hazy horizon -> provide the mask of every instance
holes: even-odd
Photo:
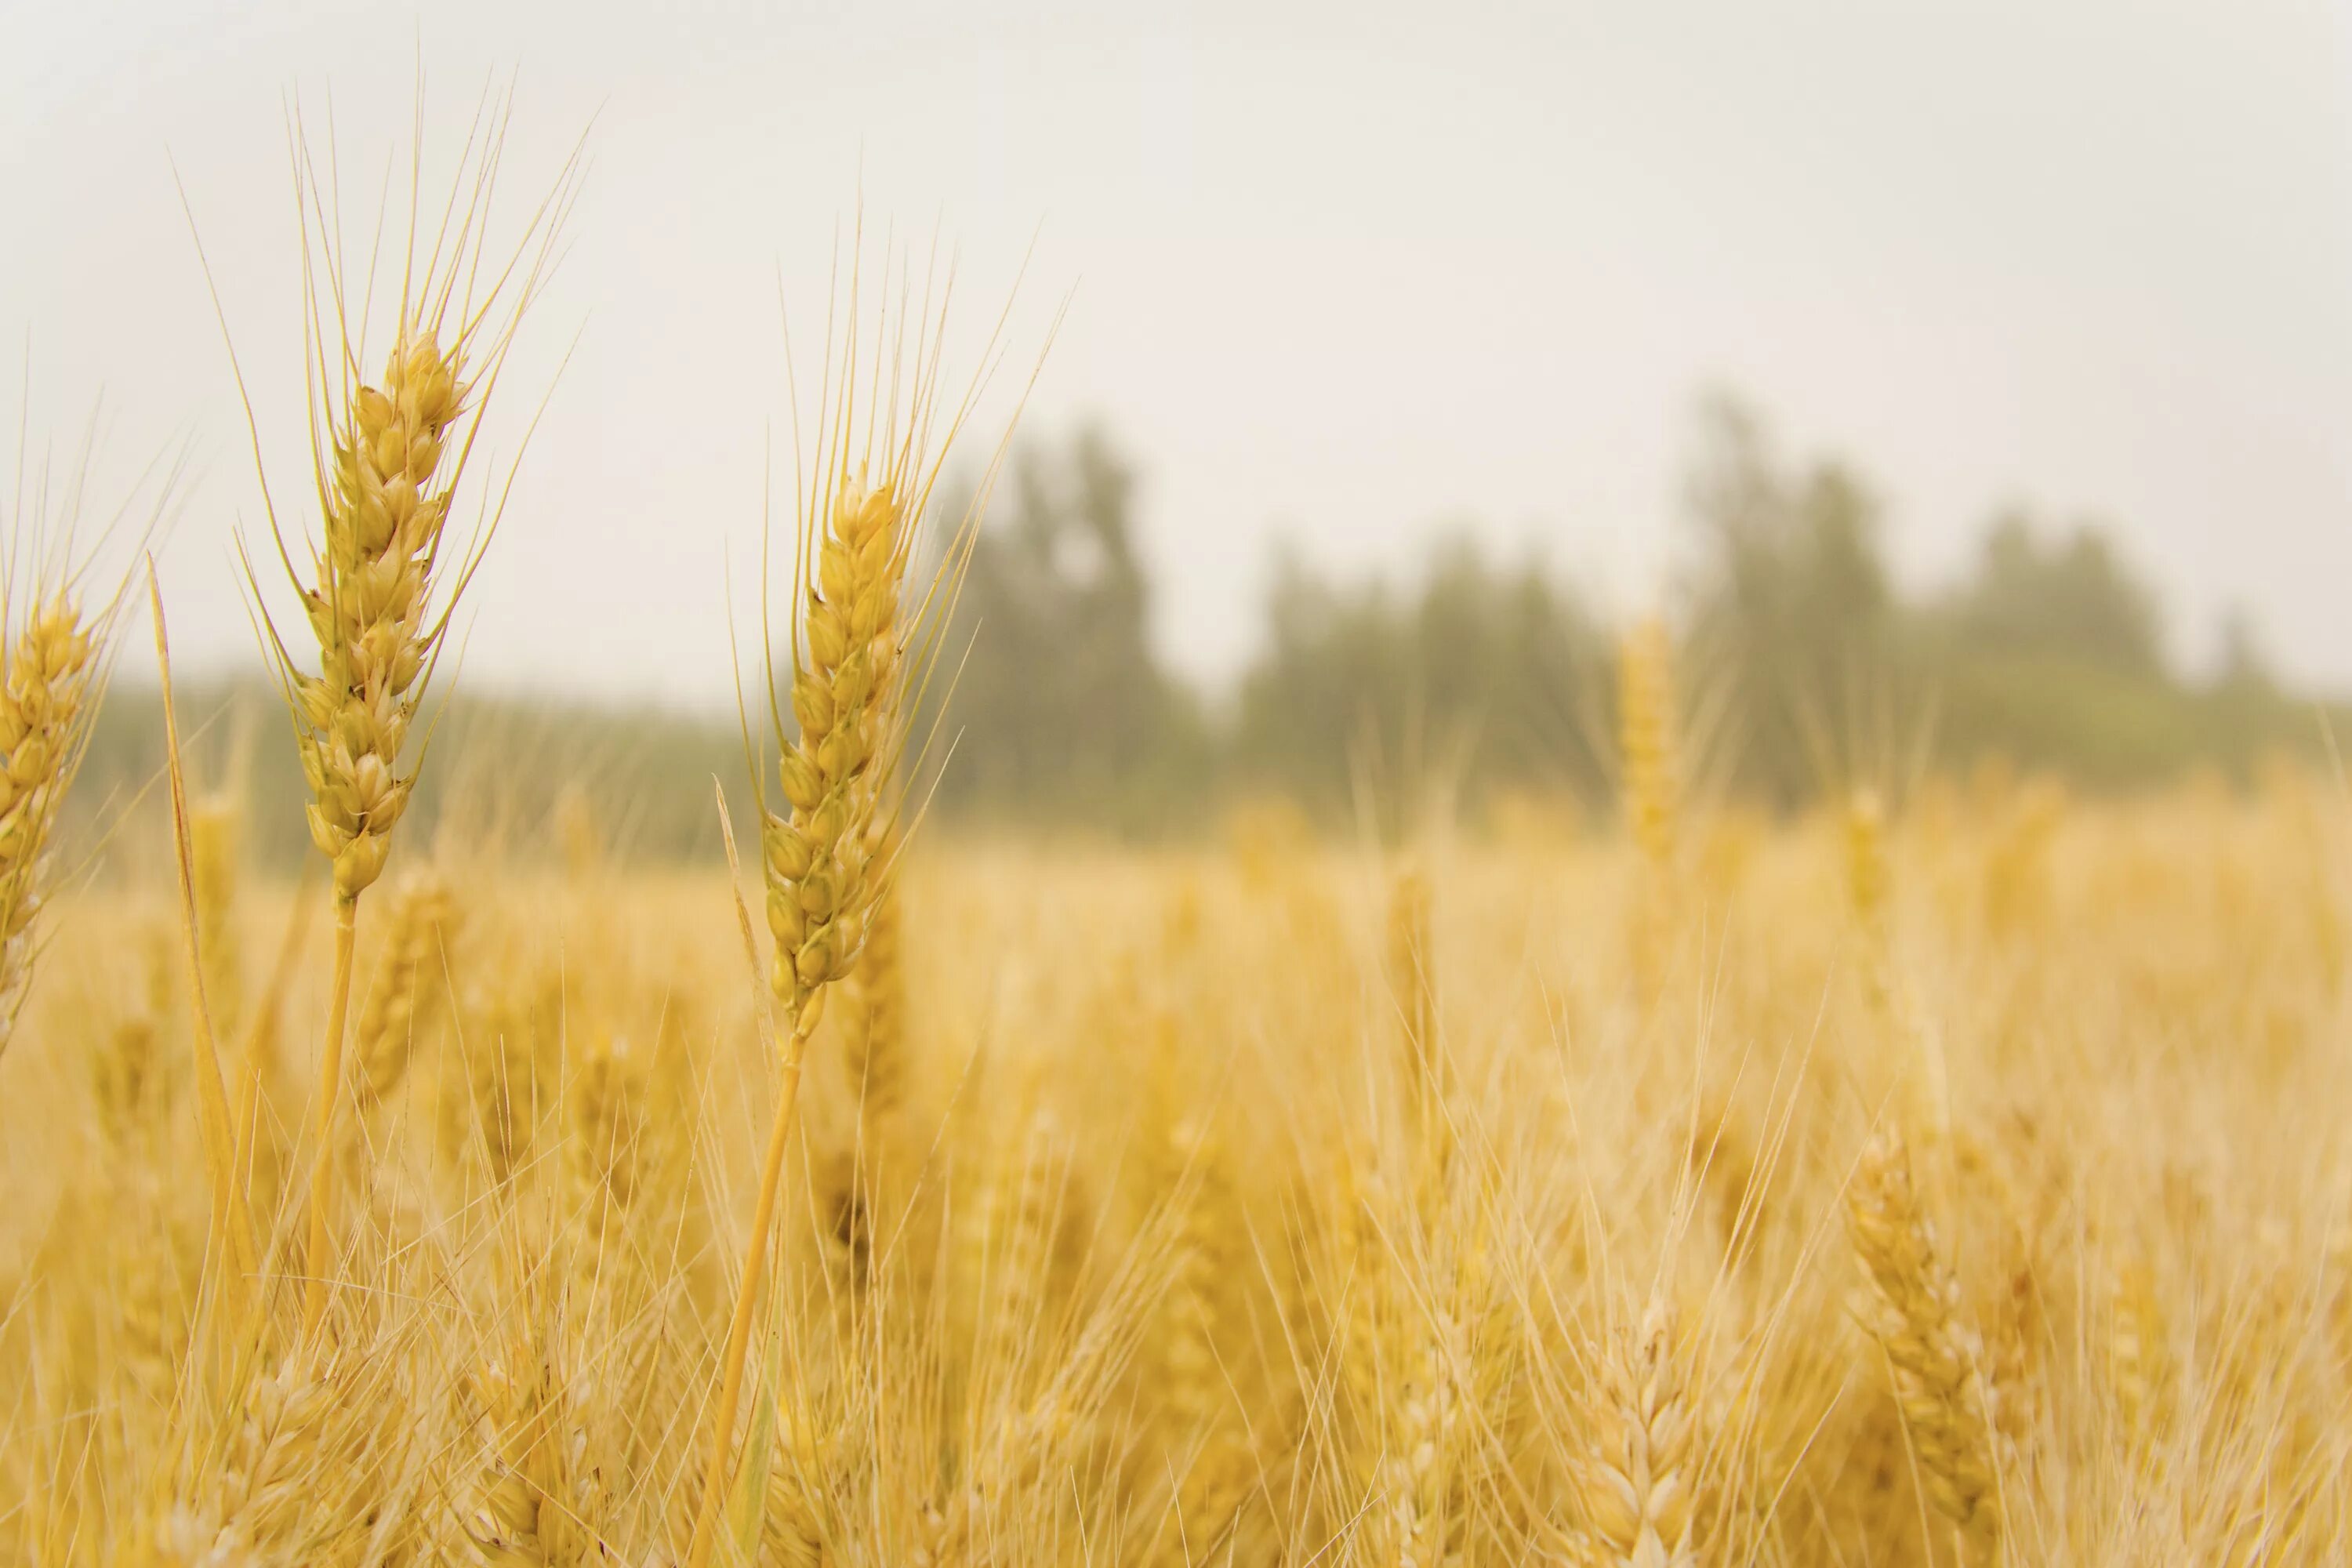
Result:
[[[861,204],[870,228],[939,237],[961,258],[961,327],[981,334],[1028,258],[1006,376],[1018,380],[1060,306],[1069,308],[1023,428],[1047,439],[1096,416],[1140,463],[1160,647],[1188,675],[1221,683],[1248,655],[1276,541],[1341,574],[1412,564],[1439,524],[1465,523],[1501,554],[1536,548],[1615,610],[1646,602],[1674,558],[1694,398],[1720,385],[1751,399],[1792,452],[1849,458],[1888,500],[1890,552],[1909,582],[1957,571],[1997,506],[2105,520],[2162,593],[2182,655],[2197,658],[2224,608],[2244,605],[2284,671],[2330,689],[2352,686],[2352,636],[2335,585],[2351,574],[2352,139],[2339,85],[2351,58],[2336,8],[2273,2],[2196,19],[2104,3],[1886,14],[1861,4],[1520,13],[1197,6],[1137,24],[1076,7],[915,8],[751,20],[716,7],[656,26],[594,7],[142,6],[0,19],[0,205],[23,236],[0,257],[0,329],[25,341],[32,430],[69,447],[103,392],[110,474],[190,432],[200,478],[164,554],[176,643],[190,668],[257,667],[228,540],[263,525],[235,387],[173,179],[179,171],[257,401],[280,504],[302,487],[298,270],[285,138],[290,100],[362,188],[405,142],[420,50],[431,147],[450,155],[484,81],[518,75],[507,195],[533,196],[590,121],[591,172],[564,268],[530,327],[489,437],[503,452],[554,384],[502,536],[469,599],[468,684],[717,706],[728,691],[727,582],[749,604],[766,442],[789,449],[779,285],[797,321],[820,320],[835,230]]]

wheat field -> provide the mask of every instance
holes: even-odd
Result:
[[[562,228],[575,170],[493,241],[494,135],[366,285],[327,230],[321,176],[296,144],[306,219],[311,461],[244,550],[307,792],[312,868],[298,881],[246,856],[247,800],[192,774],[167,680],[164,585],[136,571],[110,588],[44,514],[12,513],[0,756],[0,1552],[12,1563],[193,1568],[1228,1565],[2328,1563],[2352,1559],[2352,1177],[2344,789],[2293,764],[2132,801],[2088,801],[2003,770],[1836,791],[1809,814],[1774,819],[1697,790],[1670,628],[1640,622],[1617,658],[1615,809],[1541,800],[1335,837],[1275,800],[1234,809],[1215,838],[1161,851],[984,837],[924,820],[928,685],[978,517],[944,515],[933,488],[972,405],[942,360],[929,282],[846,299],[766,583],[765,706],[744,723],[756,834],[699,867],[634,862],[583,791],[520,836],[404,826],[446,632],[510,492],[472,453],[509,345]],[[90,859],[66,860],[55,838],[108,673],[146,657],[151,620],[169,760]]]
[[[814,1033],[718,1551],[741,1563],[2328,1563],[2347,1545],[2352,1344],[2337,795],[2285,773],[2250,802],[2212,792],[2102,808],[1998,780],[1924,796],[1890,828],[1863,810],[1786,827],[1691,823],[1668,876],[1612,834],[1425,844],[1412,859],[1319,847],[1261,812],[1220,849],[1167,855],[938,844],[908,863],[887,957]],[[684,1553],[773,1058],[761,1047],[727,879],[614,867],[575,819],[561,867],[422,855],[360,955],[352,1113],[335,1152],[350,1194],[322,1340],[283,1330],[206,1352],[206,1215],[174,909],[160,887],[68,899],[6,1079],[5,1539],[24,1563],[656,1563]],[[215,1026],[257,1043],[256,1214],[292,1213],[328,935],[314,919],[281,963],[291,900],[218,862],[205,883]]]

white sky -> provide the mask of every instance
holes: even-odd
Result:
[[[1072,305],[1025,426],[1034,436],[1097,413],[1141,461],[1161,643],[1187,669],[1217,678],[1247,655],[1274,540],[1365,568],[1412,562],[1438,521],[1468,518],[1508,549],[1531,541],[1616,606],[1647,597],[1673,552],[1694,395],[1718,383],[1750,395],[1794,447],[1852,456],[1893,503],[1891,542],[1907,576],[1951,569],[1999,500],[2109,516],[2158,581],[2192,652],[2223,604],[2247,603],[2289,670],[2352,685],[2352,49],[2336,9],[2285,0],[2189,6],[2122,0],[1475,5],[51,5],[0,0],[0,335],[28,339],[33,429],[69,440],[104,393],[110,474],[192,430],[203,475],[164,557],[176,638],[189,663],[253,658],[227,540],[261,518],[242,420],[170,168],[183,174],[258,402],[280,498],[301,499],[299,345],[284,105],[298,91],[316,137],[331,95],[343,169],[358,187],[404,142],[419,46],[428,72],[429,138],[448,153],[486,77],[520,71],[508,194],[530,195],[593,115],[592,170],[565,269],[535,319],[491,434],[509,447],[565,346],[580,334],[471,606],[467,679],[707,702],[728,690],[727,548],[741,578],[758,537],[764,432],[786,428],[777,272],[797,319],[818,320],[835,226],[863,197],[869,222],[943,234],[961,253],[966,326],[982,327],[1037,236],[1015,344],[1031,349],[1066,293]]]

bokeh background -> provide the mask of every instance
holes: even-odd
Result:
[[[731,710],[770,477],[782,476],[835,268],[951,260],[959,291],[950,365],[972,370],[1008,298],[1003,362],[956,473],[969,482],[1050,336],[963,602],[942,816],[1057,832],[1198,833],[1270,796],[1330,825],[1432,788],[1480,813],[1606,793],[1614,639],[1636,616],[1664,614],[1681,640],[1708,788],[1781,807],[1864,776],[1898,788],[1932,769],[2037,768],[2116,791],[2328,745],[2334,693],[2351,689],[2352,488],[2352,42],[2340,7],[2273,0],[2201,9],[2091,1],[1889,7],[1853,3],[1772,5],[971,6],[131,5],[9,8],[0,26],[0,328],[22,337],[22,372],[0,400],[26,435],[19,473],[74,468],[92,430],[91,494],[119,493],[158,451],[191,461],[161,556],[179,655],[215,772],[251,743],[256,793],[291,788],[232,544],[267,532],[223,327],[244,366],[279,505],[302,519],[299,263],[289,135],[331,159],[359,237],[421,120],[428,188],[485,95],[512,93],[504,196],[519,216],[583,136],[591,168],[564,264],[529,323],[489,443],[503,461],[546,395],[502,531],[461,616],[465,659],[432,779],[528,826],[565,787],[598,791],[645,854],[709,850],[709,776],[741,776]],[[90,765],[116,802],[152,775],[152,681],[134,647]]]

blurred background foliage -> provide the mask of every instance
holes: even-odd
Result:
[[[915,789],[935,816],[973,827],[1151,837],[1208,831],[1241,804],[1283,800],[1325,828],[1343,830],[1433,789],[1475,821],[1504,801],[1602,812],[1614,793],[1614,658],[1620,626],[1540,557],[1499,560],[1461,532],[1439,536],[1412,581],[1331,574],[1291,552],[1276,560],[1256,654],[1229,692],[1193,690],[1154,651],[1151,580],[1136,532],[1139,471],[1105,430],[1087,428],[1020,448],[999,482],[948,624],[923,717],[937,726]],[[1988,763],[2055,773],[2088,790],[2133,790],[2204,768],[2241,780],[2273,752],[2320,754],[2352,710],[2281,688],[2242,616],[2221,627],[2220,658],[2203,673],[2181,667],[2155,595],[2103,526],[2000,510],[1957,581],[1906,594],[1887,563],[1885,508],[1863,475],[1837,460],[1790,461],[1748,407],[1720,397],[1704,406],[1687,489],[1681,570],[1662,606],[1681,647],[1682,705],[1697,785],[1784,811],[1860,779],[1901,787],[1929,771],[1965,772]],[[417,813],[453,844],[560,851],[565,823],[593,815],[602,837],[640,860],[712,859],[719,854],[714,778],[748,829],[751,789],[735,720],[465,691],[440,711]],[[180,695],[201,784],[245,793],[256,855],[284,866],[301,854],[300,784],[274,691],[260,679],[186,686]],[[111,832],[159,788],[161,719],[139,639],[101,714],[80,792],[82,842]]]

